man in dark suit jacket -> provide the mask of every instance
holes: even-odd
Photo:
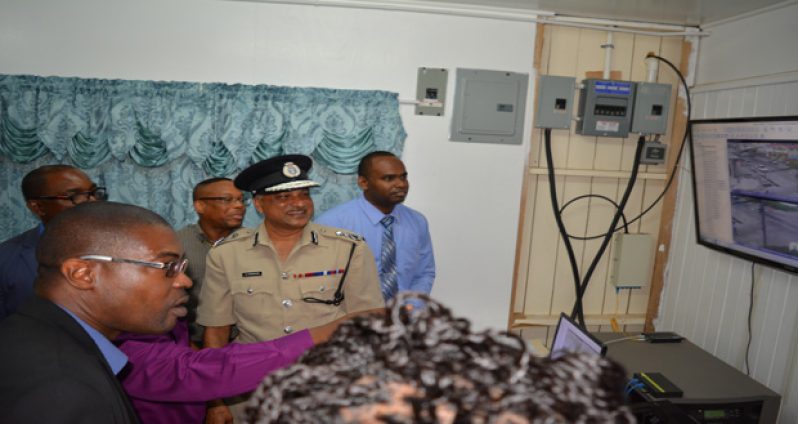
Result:
[[[104,200],[106,196],[105,188],[97,186],[80,170],[68,165],[44,165],[26,174],[22,181],[22,193],[29,209],[41,221],[39,225],[0,244],[0,320],[14,312],[22,303],[33,295],[33,283],[36,277],[37,265],[35,251],[46,224],[59,213],[80,203],[97,200]]]
[[[155,213],[139,207],[110,202],[82,203],[61,213],[48,224],[37,248],[38,272],[35,295],[14,314],[0,322],[0,339],[3,343],[0,356],[0,420],[4,423],[139,423],[135,413],[115,375],[125,366],[128,358],[111,343],[122,331],[145,334],[164,333],[173,328],[178,318],[186,315],[187,289],[192,283],[183,272],[187,264],[179,241],[168,223]]]

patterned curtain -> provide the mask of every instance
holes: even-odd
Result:
[[[315,160],[311,176],[323,186],[312,191],[317,214],[358,194],[355,171],[360,158],[370,151],[385,150],[400,155],[406,135],[399,115],[397,94],[389,92],[199,83],[109,80],[10,75],[0,75],[0,225],[0,241],[36,225],[36,220],[26,207],[20,191],[21,178],[29,171],[44,164],[65,163],[82,169],[99,184],[108,187],[111,200],[136,204],[156,211],[178,228],[197,220],[191,202],[191,190],[197,182],[210,177],[233,177],[250,164],[279,154],[298,153],[309,155]],[[256,226],[261,219],[251,207],[244,225]]]

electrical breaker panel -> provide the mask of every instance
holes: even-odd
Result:
[[[456,73],[456,84],[450,136],[450,141],[502,144],[521,144],[522,140],[528,82],[528,74],[500,71],[457,68]]]
[[[577,134],[610,137],[626,137],[630,131],[631,126],[636,84],[629,81],[613,81],[607,80],[585,79],[581,89],[576,130]]]

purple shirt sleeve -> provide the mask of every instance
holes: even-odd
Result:
[[[130,368],[123,373],[122,384],[127,393],[134,398],[163,402],[197,402],[232,396],[255,389],[264,376],[275,370],[293,363],[300,355],[314,345],[309,332],[305,330],[274,340],[250,344],[233,343],[221,348],[211,348],[195,351],[189,347],[187,327],[184,322],[179,322],[173,331],[165,335],[142,335],[124,334],[116,341],[120,349],[128,356]]]

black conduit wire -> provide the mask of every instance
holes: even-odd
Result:
[[[585,325],[581,302],[578,295],[580,288],[580,280],[578,268],[575,255],[569,237],[558,208],[554,166],[551,145],[551,129],[547,128],[544,131],[544,136],[545,152],[548,170],[548,174],[550,194],[553,213],[560,233],[567,252],[573,276],[575,292],[577,295],[577,305],[575,305],[576,315],[577,319],[583,328]],[[574,320],[574,314],[570,317]]]
[[[745,361],[746,375],[751,376],[749,361],[750,349],[752,338],[752,317],[754,302],[754,296],[756,280],[755,275],[755,269],[756,263],[752,261],[751,264],[751,280],[749,300],[749,305],[747,319],[747,337],[745,357]]]
[[[578,291],[577,296],[572,315],[577,313],[577,311],[582,310],[582,299],[595,269],[609,244],[614,233],[613,229],[615,228],[629,199],[636,181],[640,165],[642,151],[645,144],[645,140],[644,136],[640,136],[638,140],[632,168],[628,183],[621,200],[606,233],[599,249],[595,255],[591,264],[584,276]]]
[[[689,88],[684,77],[675,65],[666,59],[650,53],[647,57],[654,58],[667,64],[678,76],[686,94],[687,112],[688,119],[680,148],[668,179],[664,188],[655,200],[638,215],[624,224],[626,226],[639,220],[659,203],[668,191],[672,184],[682,156],[683,151],[687,143],[688,137],[692,140],[692,128],[689,121],[692,115],[692,106]],[[604,237],[604,233],[599,235],[580,237],[572,236],[572,238],[579,240],[591,240]],[[567,205],[580,198],[595,196],[599,195],[583,195],[571,200],[565,204],[561,210],[564,210]],[[614,232],[620,231],[623,227],[619,227],[611,230]]]
[[[581,326],[585,327],[582,299],[593,271],[614,232],[624,228],[628,234],[628,224],[638,221],[655,206],[665,196],[672,184],[686,144],[688,139],[692,140],[692,127],[689,122],[692,115],[692,105],[689,88],[683,75],[675,65],[663,57],[649,53],[646,58],[654,58],[665,63],[677,74],[684,89],[687,106],[687,123],[681,144],[665,187],[655,200],[637,216],[627,222],[623,210],[628,199],[626,192],[620,206],[616,205],[616,213],[613,219],[613,224],[605,234],[587,237],[572,237],[566,230],[561,217],[561,212],[574,201],[586,197],[604,197],[599,195],[583,195],[569,201],[563,207],[558,209],[558,205],[551,148],[551,129],[544,129],[546,154],[546,158],[548,166],[549,184],[553,210],[559,230],[568,253],[576,288],[577,296],[571,318],[577,320]],[[596,255],[584,280],[580,285],[579,273],[570,239],[589,240],[604,237],[599,253]],[[638,140],[635,163],[627,190],[630,193],[638,172],[640,156],[644,143],[644,138],[642,135]],[[615,228],[620,217],[624,219],[624,226]]]
[[[606,201],[610,203],[615,207],[616,211],[619,210],[619,206],[617,202],[610,198],[606,196],[595,194],[588,194],[584,195],[581,195],[573,198],[567,202],[558,210],[561,215],[567,207],[573,203],[584,198],[591,198],[595,197]],[[576,236],[569,234],[568,235],[570,238],[583,241],[603,237],[606,233],[597,236],[591,237],[584,237]],[[621,210],[621,219],[623,222],[623,228],[625,233],[629,233],[627,219],[625,214]]]
[[[636,217],[629,221],[629,223],[636,222],[652,209],[665,195],[668,191],[673,181],[685,147],[688,139],[692,140],[692,125],[689,123],[692,116],[692,107],[690,91],[684,76],[674,64],[668,60],[650,52],[646,57],[656,59],[663,62],[671,68],[678,76],[685,91],[685,97],[687,105],[687,119],[686,126],[682,141],[669,177],[664,188],[658,197],[645,209]],[[617,231],[618,229],[613,230]]]

